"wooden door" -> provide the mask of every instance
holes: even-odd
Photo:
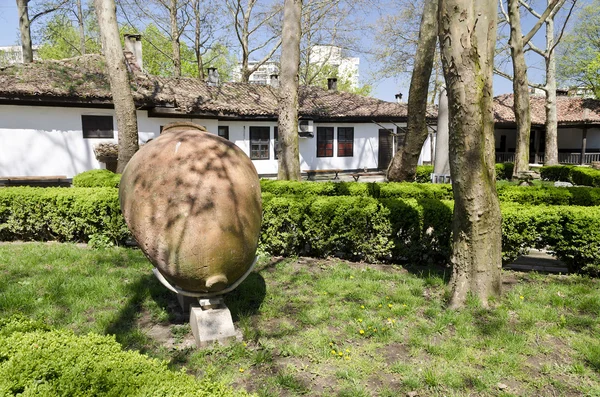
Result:
[[[391,132],[393,131],[386,129],[379,129],[379,141],[378,164],[378,170],[386,171],[392,159],[393,155],[393,138]]]

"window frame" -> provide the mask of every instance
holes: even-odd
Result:
[[[112,115],[81,115],[82,127],[82,134],[84,139],[114,139],[114,119]],[[108,126],[110,123],[110,129],[104,128]]]
[[[354,137],[354,127],[338,127],[337,130],[338,134],[337,147],[338,152],[337,157],[353,157]],[[348,138],[347,134],[350,134],[352,137]],[[342,138],[342,133],[344,135]]]
[[[229,126],[218,126],[217,136],[218,134],[218,136],[223,138],[229,140]],[[223,133],[222,135],[222,131],[223,129]]]
[[[317,128],[316,157],[321,158],[334,157],[334,127],[324,127],[322,126]]]
[[[270,160],[270,126],[249,126],[250,150],[250,160]],[[258,148],[254,150],[253,146],[258,146]]]
[[[278,126],[274,126],[273,128],[274,148],[274,159],[277,160],[278,160],[278,156],[277,152],[280,145],[278,133]]]

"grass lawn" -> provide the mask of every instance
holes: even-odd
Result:
[[[150,265],[139,250],[117,248],[98,251],[70,244],[13,243],[0,245],[0,317],[19,312],[59,328],[69,328],[80,334],[91,332],[114,334],[125,347],[168,360],[174,368],[185,367],[189,373],[227,382],[264,396],[401,396],[413,391],[422,396],[600,396],[600,280],[574,276],[504,272],[504,293],[491,310],[483,310],[474,300],[461,312],[445,310],[444,303],[448,293],[444,274],[431,270],[410,272],[398,266],[364,264],[302,258],[263,258],[248,279],[225,299],[246,341],[204,350],[195,350],[187,317],[180,309],[174,296],[155,280]]]

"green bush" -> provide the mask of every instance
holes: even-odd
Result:
[[[167,362],[153,359],[133,351],[124,351],[112,336],[103,336],[91,333],[84,336],[77,336],[72,331],[60,330],[52,330],[20,317],[15,317],[0,322],[0,395],[47,396],[74,396],[79,395],[104,396],[239,396],[248,394],[242,391],[237,392],[222,384],[210,381],[206,378],[200,381],[182,371],[176,372],[169,370]]]
[[[94,170],[86,171],[77,175],[73,179],[73,187],[85,187],[89,188],[94,187],[118,187],[121,179],[121,174],[116,174],[108,170],[104,169],[98,169]]]
[[[4,241],[21,240],[87,242],[91,236],[104,236],[116,244],[122,243],[130,236],[120,211],[117,188],[48,188],[16,187],[0,189],[0,240]]]
[[[572,183],[576,185],[589,186],[596,187],[600,187],[600,171],[592,168],[584,167],[574,167],[571,172]]]
[[[578,187],[559,188],[550,186],[526,186],[504,185],[497,188],[499,198],[501,202],[511,202],[532,205],[565,205],[588,206],[596,206],[600,205],[600,188]]]
[[[576,166],[564,165],[557,165],[555,166],[544,166],[540,168],[540,176],[542,180],[555,181],[572,182],[571,174],[572,170]]]
[[[514,163],[510,163],[506,162],[508,163],[495,163],[496,180],[511,180],[514,167]]]
[[[430,183],[431,181],[431,172],[432,174],[434,169],[433,165],[424,165],[420,166],[417,166],[415,178],[416,183]]]
[[[318,257],[336,256],[351,259],[365,260],[371,262],[381,261],[385,259],[390,259],[392,243],[390,239],[391,229],[388,210],[381,205],[376,199],[365,197],[318,197],[308,206],[303,225],[303,230],[309,254]]]
[[[449,184],[432,184],[410,183],[402,182],[400,183],[392,182],[380,184],[379,191],[379,198],[401,198],[428,199],[449,200],[453,199],[452,186]]]

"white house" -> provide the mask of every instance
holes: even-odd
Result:
[[[558,127],[557,133],[558,147],[558,159],[561,164],[589,164],[593,161],[600,161],[600,101],[588,98],[564,96],[556,96]],[[496,162],[510,162],[514,161],[516,142],[516,127],[513,106],[513,94],[500,95],[494,99]],[[540,164],[544,162],[545,138],[545,97],[540,95],[531,95],[530,99],[531,119],[530,154],[530,162]]]
[[[70,178],[83,171],[104,167],[94,154],[94,147],[103,142],[117,142],[116,121],[103,56],[86,55],[71,60],[38,62],[22,65],[13,65],[0,69],[0,177],[65,175]],[[276,144],[277,140],[277,89],[268,85],[229,83],[212,85],[198,79],[158,77],[137,73],[132,76],[132,89],[137,108],[140,143],[159,135],[161,127],[176,120],[189,120],[204,125],[209,131],[233,141],[249,155],[261,176],[268,176],[277,174]],[[346,171],[386,169],[395,147],[401,144],[407,115],[406,104],[393,103],[337,91],[333,88],[326,90],[315,87],[300,87],[300,157],[302,170],[318,170],[339,169]],[[425,146],[420,159],[425,162],[431,161],[431,149]]]

